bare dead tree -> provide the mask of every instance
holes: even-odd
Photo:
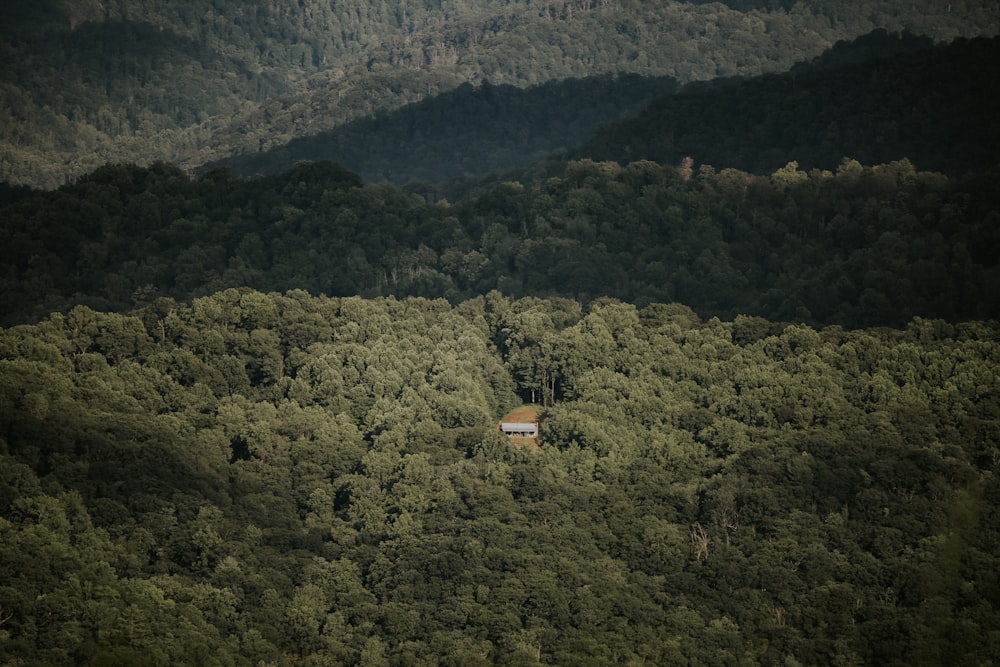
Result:
[[[699,561],[707,560],[709,553],[709,549],[710,537],[705,529],[700,524],[696,524],[691,531],[691,538],[694,556]]]

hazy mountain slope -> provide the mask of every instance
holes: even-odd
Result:
[[[600,128],[591,141],[570,153],[572,157],[623,161],[646,159],[674,165],[687,155],[697,162],[767,174],[793,160],[804,168],[834,169],[845,155],[872,164],[907,158],[919,168],[958,173],[988,167],[1000,161],[1000,125],[996,120],[996,109],[1000,107],[1000,39],[979,38],[892,56],[831,67],[820,63],[785,74],[707,85],[693,85],[656,101],[632,118]]]
[[[189,167],[236,153],[259,151],[474,80],[523,85],[556,79],[622,71],[674,76],[680,81],[783,70],[837,41],[880,27],[912,30],[939,38],[995,31],[1000,11],[992,2],[954,2],[946,12],[942,2],[893,0],[864,15],[834,1],[759,9],[757,3],[703,4],[625,0],[561,0],[554,2],[455,1],[414,4],[399,0],[381,3],[304,1],[300,3],[212,1],[29,2],[14,0],[0,9],[0,56],[13,66],[0,71],[0,179],[49,187],[109,160],[146,162],[165,158]]]
[[[359,120],[317,135],[297,139],[284,146],[208,164],[200,170],[226,165],[241,174],[276,173],[301,160],[336,160],[369,181],[402,184],[415,180],[433,183],[437,193],[455,201],[470,183],[481,190],[483,174],[498,171],[490,180],[528,180],[563,169],[558,162],[517,170],[567,147],[570,158],[614,159],[624,162],[637,157],[676,165],[684,155],[696,156],[700,162],[768,173],[794,160],[804,167],[835,168],[844,156],[887,161],[910,156],[929,167],[955,172],[992,165],[1000,154],[999,125],[992,120],[998,89],[990,84],[1000,65],[997,39],[935,45],[930,38],[879,30],[836,45],[810,61],[796,64],[789,73],[690,85],[678,92],[662,80],[600,77],[552,83],[521,89],[510,86],[462,87],[383,115]],[[651,95],[658,85],[667,92],[645,110],[619,125],[612,117]],[[923,82],[947,79],[947,85],[924,88]],[[600,121],[606,125],[592,137],[586,130]],[[445,185],[445,180],[458,177],[463,180]]]
[[[591,135],[598,124],[614,120],[677,87],[673,78],[616,77],[593,77],[542,84],[523,89],[508,85],[495,86],[487,83],[474,89],[470,84],[375,117],[355,120],[334,130],[294,140],[285,146],[205,165],[200,172],[225,165],[240,174],[275,173],[287,170],[300,160],[334,160],[360,175],[367,182],[388,182],[400,185],[415,181],[438,183],[459,177],[480,175],[520,167],[542,159],[556,151],[580,144]]]

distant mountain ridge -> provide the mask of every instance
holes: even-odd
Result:
[[[333,160],[358,174],[367,182],[386,182],[401,186],[413,181],[436,183],[522,167],[577,145],[588,139],[599,124],[616,121],[654,98],[676,90],[677,82],[673,78],[624,75],[593,77],[552,82],[522,89],[509,85],[496,86],[486,82],[476,88],[469,84],[387,113],[354,121],[317,135],[295,139],[284,146],[203,165],[198,172],[226,166],[241,175],[282,173],[301,161]]]
[[[919,168],[959,174],[992,166],[1000,162],[1000,126],[995,119],[1000,104],[1000,38],[964,40],[918,48],[925,40],[881,34],[862,39],[857,50],[864,54],[887,53],[870,59],[853,58],[847,45],[789,73],[706,84],[693,84],[651,103],[634,117],[602,127],[590,141],[570,152],[569,157],[626,162],[643,159],[674,165],[689,155],[697,163],[767,174],[794,160],[803,169],[834,169],[846,155],[872,165],[907,158]],[[874,41],[882,41],[882,49],[873,48]]]
[[[673,77],[682,82],[786,70],[840,40],[850,39],[879,27],[894,31],[905,29],[940,40],[995,33],[1000,21],[1000,6],[975,0],[945,4],[931,0],[892,0],[862,13],[834,0],[809,3],[765,2],[691,3],[626,0],[556,0],[541,3],[500,0],[454,0],[416,4],[402,0],[379,2],[302,0],[296,3],[190,0],[183,2],[124,0],[115,3],[12,0],[0,8],[0,58],[15,65],[0,72],[0,180],[52,188],[105,162],[171,161],[188,168],[240,153],[261,151],[457,87],[467,81],[524,86],[566,78],[629,72]]]
[[[333,160],[360,174],[366,182],[388,182],[401,186],[413,181],[441,184],[453,178],[480,179],[495,171],[502,178],[529,180],[539,173],[531,167],[522,179],[516,171],[560,153],[571,159],[615,160],[623,164],[639,158],[672,165],[691,155],[700,163],[767,174],[795,160],[802,168],[835,169],[845,155],[874,163],[910,158],[920,167],[956,173],[993,165],[1000,155],[1000,132],[991,111],[1000,101],[992,81],[1000,76],[1000,38],[959,41],[937,45],[929,38],[878,30],[835,47],[785,73],[678,85],[671,78],[596,77],[545,84],[524,89],[507,86],[462,87],[376,117],[364,119],[272,149],[211,163],[198,171],[226,165],[241,175],[280,173],[302,160]],[[924,88],[927,80],[942,80],[942,85]],[[460,187],[444,188],[451,200]]]

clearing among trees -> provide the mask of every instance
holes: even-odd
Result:
[[[505,415],[499,425],[500,430],[507,434],[511,441],[519,450],[527,446],[537,449],[540,424],[539,409],[533,405],[525,405],[514,409]],[[534,432],[533,436],[528,433]]]

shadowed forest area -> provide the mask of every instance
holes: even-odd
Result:
[[[638,304],[682,302],[704,318],[751,315],[773,320],[851,327],[902,326],[915,315],[952,321],[996,318],[999,304],[997,172],[954,178],[915,170],[908,160],[870,167],[845,159],[836,171],[802,170],[793,162],[768,175],[702,166],[695,170],[642,162],[625,165],[584,160],[567,163],[561,175],[532,183],[504,182],[459,202],[435,201],[383,185],[363,185],[355,175],[332,163],[304,163],[279,176],[240,178],[222,170],[193,180],[171,165],[105,167],[51,193],[7,188],[0,209],[4,222],[0,256],[7,273],[0,282],[0,308],[8,325],[81,304],[102,310],[126,310],[165,297],[183,300],[242,285],[265,291],[306,290],[313,294],[445,298],[454,304],[495,289],[512,296],[559,296],[587,302],[605,295]]]

